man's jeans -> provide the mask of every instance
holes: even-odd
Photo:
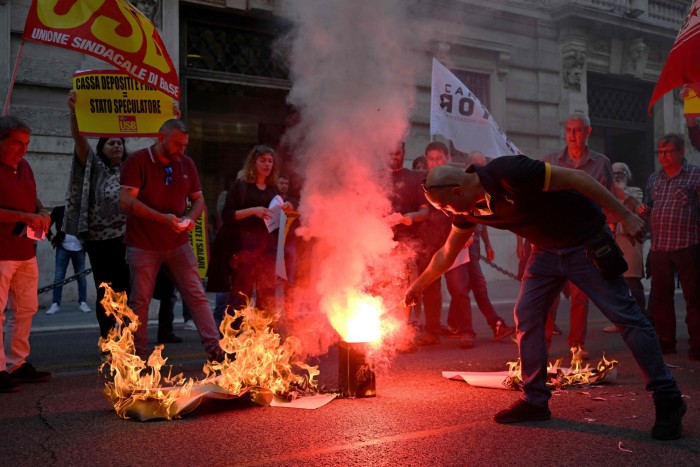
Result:
[[[468,264],[463,264],[446,272],[444,276],[451,299],[448,313],[454,321],[448,321],[449,325],[457,329],[460,334],[467,334],[474,335],[468,286],[469,276]],[[423,303],[425,315],[425,331],[439,336],[441,332],[442,301],[440,277],[423,290]]]
[[[522,364],[522,375],[526,401],[537,406],[545,406],[552,393],[546,386],[547,376],[547,353],[544,329],[547,311],[564,286],[565,281],[569,280],[584,292],[612,323],[621,328],[622,337],[643,373],[647,390],[653,391],[655,397],[659,395],[680,395],[679,390],[673,377],[663,360],[659,343],[653,327],[632,297],[622,276],[606,281],[586,255],[583,246],[560,249],[545,249],[534,246],[528,261],[515,310],[515,316],[520,355]]]
[[[30,352],[29,336],[33,317],[38,308],[38,269],[36,257],[28,260],[18,261],[0,261],[0,371],[19,367],[24,363]],[[9,298],[12,303],[11,310],[5,311]],[[3,323],[7,321],[5,326],[3,340]]]
[[[126,255],[130,270],[131,278],[131,295],[129,299],[129,305],[138,317],[140,324],[136,332],[135,340],[136,354],[144,360],[148,357],[147,340],[147,328],[149,304],[152,298],[156,278],[161,267],[165,267],[184,301],[191,310],[193,320],[198,330],[206,350],[210,355],[219,349],[219,333],[216,327],[208,301],[198,273],[196,260],[190,245],[186,244],[172,250],[158,251],[148,250],[127,246]]]
[[[55,260],[55,268],[54,283],[64,281],[69,262],[72,261],[74,274],[78,274],[85,270],[85,250],[73,251],[66,250],[59,245],[56,247]],[[87,288],[87,281],[86,276],[82,276],[77,279],[79,298],[79,302],[86,302]],[[61,304],[63,286],[58,286],[53,289],[53,303]]]
[[[652,275],[649,311],[661,341],[670,347],[675,347],[676,341],[676,317],[674,301],[675,287],[675,271],[678,272],[683,294],[686,304],[686,316],[685,321],[688,328],[690,347],[691,351],[700,351],[700,245],[694,245],[683,249],[672,251],[651,251],[650,258]]]

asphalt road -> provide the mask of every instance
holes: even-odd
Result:
[[[98,390],[103,386],[96,369],[99,364],[95,328],[39,329],[32,335],[32,360],[37,368],[54,372],[52,382],[23,386],[18,393],[0,395],[0,466],[44,465],[434,465],[700,465],[700,402],[700,362],[691,362],[686,358],[687,342],[679,342],[679,353],[668,357],[690,408],[684,420],[685,437],[671,442],[654,441],[649,434],[655,416],[651,397],[645,392],[642,376],[618,334],[604,334],[599,330],[607,324],[597,310],[591,310],[587,348],[595,358],[602,354],[620,360],[618,379],[612,384],[556,392],[551,401],[552,421],[505,426],[494,423],[491,416],[517,399],[516,391],[472,388],[468,384],[443,378],[442,370],[486,371],[505,370],[505,363],[518,357],[515,344],[492,341],[482,321],[477,320],[477,347],[469,350],[459,349],[457,340],[443,338],[442,343],[396,357],[388,371],[377,375],[377,397],[364,399],[337,399],[316,411],[256,406],[245,399],[209,402],[178,420],[147,422],[120,419]],[[198,374],[205,357],[195,332],[177,331],[186,338],[183,344],[165,346],[169,362],[189,374]],[[338,385],[337,350],[317,360],[321,371],[319,381],[322,387],[334,388]],[[565,336],[555,337],[553,355],[567,354]],[[562,302],[558,323],[566,331],[568,302]],[[507,300],[500,301],[497,309],[503,316],[510,316]],[[679,313],[679,332],[686,337],[683,311]]]

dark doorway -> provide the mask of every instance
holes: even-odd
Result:
[[[632,185],[644,188],[649,175],[654,171],[654,161],[655,163],[652,119],[647,113],[647,105],[653,90],[653,84],[626,77],[588,73],[588,94],[589,114],[593,130],[589,142],[590,147],[607,155],[611,162],[626,162],[634,175]]]

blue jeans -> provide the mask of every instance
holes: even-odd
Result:
[[[474,335],[468,286],[469,276],[468,264],[463,264],[447,271],[444,275],[448,291],[451,297],[448,315],[448,324],[462,334]],[[425,331],[439,336],[442,328],[440,323],[442,311],[441,278],[438,278],[423,291],[423,303],[425,315]]]
[[[143,359],[147,358],[148,353],[147,344],[147,328],[149,304],[152,298],[156,279],[161,266],[165,267],[182,297],[184,302],[188,305],[206,351],[211,355],[219,350],[219,333],[216,327],[203,286],[198,273],[196,259],[188,243],[172,250],[158,251],[148,250],[127,246],[126,255],[130,270],[131,280],[131,294],[128,301],[129,305],[138,317],[140,324],[136,332],[135,338],[136,354]]]
[[[547,376],[547,352],[544,329],[548,310],[568,280],[581,289],[612,323],[617,325],[625,342],[643,373],[647,390],[652,391],[654,396],[679,395],[680,391],[671,373],[664,363],[659,343],[653,327],[632,297],[622,276],[607,281],[587,257],[583,246],[559,249],[546,249],[534,246],[528,261],[515,310],[515,317],[520,355],[522,364],[522,375],[526,402],[543,407],[552,395],[546,386]]]
[[[75,251],[70,251],[65,249],[58,245],[55,254],[55,268],[54,283],[63,281],[65,278],[69,262],[72,261],[74,273],[77,274],[85,270],[85,250]],[[87,291],[87,280],[85,276],[77,278],[79,298],[79,302],[85,302]],[[63,286],[58,286],[53,289],[53,303],[61,304],[62,292]]]

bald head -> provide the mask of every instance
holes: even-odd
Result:
[[[454,166],[446,165],[440,165],[430,171],[426,179],[426,183],[428,186],[447,185],[452,184],[460,186],[466,175],[466,174],[463,170]]]
[[[455,214],[471,212],[476,202],[482,199],[484,192],[477,175],[473,173],[468,173],[456,167],[448,165],[441,165],[436,167],[429,172],[425,183],[426,198],[435,208],[445,212]]]

